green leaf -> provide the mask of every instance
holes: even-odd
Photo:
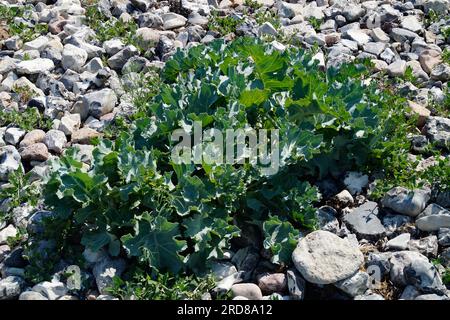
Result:
[[[186,248],[186,241],[175,239],[180,236],[178,223],[169,222],[166,218],[160,216],[153,218],[147,212],[136,223],[134,234],[128,234],[120,237],[124,247],[131,256],[136,256],[149,264],[149,266],[159,270],[168,270],[176,274],[183,268],[182,258],[179,253]]]
[[[296,246],[299,238],[300,232],[293,227],[288,221],[281,221],[277,216],[272,216],[264,222],[263,229],[265,237],[263,244],[265,249],[271,250],[272,256],[272,262],[278,264],[290,264],[292,253]]]

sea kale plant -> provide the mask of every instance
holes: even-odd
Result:
[[[258,227],[264,240],[262,244],[272,256],[273,262],[283,265],[290,263],[291,253],[301,232],[316,227],[315,207],[320,203],[320,194],[314,184],[317,180],[349,170],[367,170],[376,166],[389,150],[388,138],[395,130],[404,108],[404,101],[378,88],[376,83],[366,82],[367,72],[362,64],[343,65],[340,70],[322,70],[309,53],[297,48],[277,51],[269,44],[250,38],[242,38],[230,43],[216,41],[207,46],[199,45],[176,53],[161,72],[160,92],[147,103],[147,115],[134,120],[130,130],[119,134],[115,141],[98,140],[90,167],[83,164],[74,148],[52,164],[53,172],[48,179],[44,192],[46,205],[53,209],[52,234],[63,256],[68,245],[95,250],[106,248],[112,256],[128,255],[155,272],[205,274],[212,260],[221,258],[233,238],[238,237],[243,227],[250,224]],[[249,163],[241,164],[175,164],[170,158],[174,143],[170,138],[173,131],[181,128],[189,133],[194,121],[201,121],[203,128],[215,128],[220,130],[246,128],[279,130],[280,167],[276,174],[268,175]]]

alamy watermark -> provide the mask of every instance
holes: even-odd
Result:
[[[182,128],[174,130],[171,136],[171,142],[179,142],[172,148],[171,155],[172,161],[176,164],[200,164],[204,163],[212,165],[229,164],[233,165],[248,163],[259,168],[264,175],[272,175],[278,172],[280,164],[279,129],[254,129],[250,127],[235,129],[227,129],[223,131],[215,128],[210,128],[203,130],[202,121],[194,121],[192,125],[187,125]]]

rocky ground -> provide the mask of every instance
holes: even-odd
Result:
[[[104,0],[96,1],[64,0],[32,1],[9,0],[0,2],[0,127],[0,169],[0,187],[5,189],[12,183],[11,174],[22,165],[37,184],[45,174],[50,160],[62,154],[69,147],[78,146],[89,164],[92,158],[91,138],[110,135],[109,128],[116,118],[137,112],[129,91],[139,76],[152,77],[146,71],[161,68],[177,48],[185,48],[220,38],[230,39],[246,35],[269,38],[280,51],[289,44],[316,49],[315,57],[323,67],[338,66],[344,62],[367,57],[375,64],[373,77],[407,79],[398,85],[398,90],[408,97],[411,111],[418,115],[417,134],[412,137],[415,154],[411,154],[412,160],[429,141],[440,147],[442,157],[449,157],[450,121],[448,110],[440,108],[448,98],[447,83],[450,79],[450,6],[449,0],[371,1],[348,0],[286,1],[262,0],[253,1],[207,0],[175,1],[131,0]],[[409,190],[399,186],[392,189],[378,202],[366,200],[371,178],[361,173],[349,172],[343,182],[347,189],[336,190],[329,186],[328,204],[318,209],[320,229],[302,237],[292,257],[293,267],[282,271],[266,259],[257,247],[248,246],[230,253],[229,260],[218,261],[212,269],[218,284],[204,299],[229,290],[234,299],[342,299],[369,300],[399,299],[412,300],[448,300],[450,271],[450,192],[428,188]],[[23,256],[23,242],[10,240],[23,238],[46,213],[41,203],[15,203],[8,198],[0,200],[0,208],[9,218],[0,220],[0,300],[7,299],[114,299],[106,290],[113,276],[119,276],[126,268],[126,260],[110,258],[105,252],[84,251],[85,267],[63,265],[50,281],[35,283],[23,280],[27,261]],[[93,8],[107,18],[113,31],[104,29],[92,12]],[[79,295],[82,276],[94,279],[90,289]],[[421,167],[432,165],[437,160],[434,156],[419,163]],[[13,113],[19,121],[6,120]],[[13,8],[24,8],[25,3],[31,6],[22,11]],[[39,113],[28,113],[34,107]],[[139,36],[130,40],[130,33]],[[232,20],[219,20],[227,16]]]

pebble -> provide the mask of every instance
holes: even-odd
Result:
[[[413,217],[415,217],[425,209],[426,205],[430,198],[430,192],[427,190],[409,190],[405,188],[401,187],[395,187],[388,191],[381,201],[381,204],[385,207],[389,208],[401,214],[404,214]]]
[[[330,232],[318,230],[309,234],[300,240],[292,255],[292,258],[295,266],[302,276],[309,282],[317,284],[326,284],[333,283],[347,278],[356,272],[363,263],[363,255],[360,250],[352,245],[347,241],[342,239]]]
[[[238,297],[242,297],[246,298],[250,300],[262,300],[262,294],[261,290],[256,284],[250,283],[244,283],[240,284],[234,284],[231,288],[231,290],[233,298]]]

